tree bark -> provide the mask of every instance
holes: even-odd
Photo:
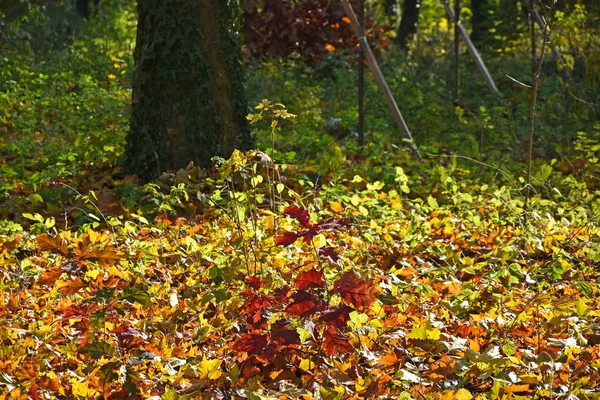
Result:
[[[417,31],[417,26],[419,17],[420,5],[420,0],[403,0],[402,6],[400,23],[397,32],[396,41],[400,48],[404,50],[408,49],[409,45]]]
[[[207,167],[214,156],[228,157],[235,148],[245,150],[255,145],[246,119],[247,105],[244,94],[241,55],[236,22],[237,6],[235,1],[219,0],[138,0],[138,25],[134,57],[135,63],[133,86],[131,123],[127,144],[124,172],[137,175],[144,180],[155,178],[166,170],[184,168],[192,161],[198,166]]]

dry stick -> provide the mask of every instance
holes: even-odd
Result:
[[[367,59],[369,62],[369,66],[375,77],[377,82],[384,94],[388,105],[393,114],[396,121],[399,126],[401,131],[410,144],[413,151],[418,159],[422,159],[421,155],[417,146],[407,125],[387,84],[384,76],[380,69],[376,59],[365,37],[360,35],[360,25],[348,0],[341,0],[342,5],[350,21],[354,31],[358,37],[360,45],[365,49]]]
[[[530,105],[530,129],[527,165],[527,178],[526,176],[527,193],[525,201],[525,209],[528,209],[529,202],[531,195],[531,171],[532,163],[533,143],[535,128],[535,109],[539,87],[540,87],[541,75],[546,44],[549,39],[549,25],[545,23],[542,38],[543,40],[541,49],[541,53],[538,60],[535,72],[531,98]]]
[[[364,47],[361,43],[359,46],[358,63],[358,144],[361,149],[365,144],[365,125],[364,94],[365,90],[364,81],[364,75],[365,51]],[[365,0],[361,0],[360,3],[359,13],[360,29],[360,37],[365,37]]]
[[[456,21],[456,26],[464,40],[471,55],[483,76],[490,90],[499,96],[501,95],[496,86],[494,81],[489,72],[478,52],[471,40],[466,30],[463,26],[461,22],[456,20],[455,14],[450,5],[448,0],[442,0],[445,9],[449,19],[452,24]]]

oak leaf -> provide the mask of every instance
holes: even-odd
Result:
[[[48,251],[68,257],[69,253],[68,251],[67,244],[63,240],[63,239],[59,237],[53,238],[48,235],[37,235],[38,246],[40,250],[44,251]]]
[[[328,327],[326,331],[323,334],[324,341],[323,342],[323,347],[327,355],[334,355],[340,353],[346,353],[351,352],[353,348],[349,341],[349,337],[339,332],[336,328],[332,327]]]
[[[361,278],[352,271],[350,271],[343,274],[335,284],[332,293],[339,293],[346,304],[354,306],[355,308],[368,307],[375,301],[379,292],[376,286],[369,282],[365,279]]]
[[[345,305],[341,305],[343,306],[333,309],[326,310],[320,315],[321,320],[325,322],[328,325],[336,328],[342,330],[346,328],[350,313],[355,310],[352,308]]]
[[[308,211],[304,208],[293,205],[284,208],[284,214],[293,218],[297,220],[303,227],[308,228],[312,226],[309,215]]]
[[[287,307],[286,311],[294,315],[302,317],[306,317],[314,314],[319,311],[323,308],[322,300],[305,291],[297,291],[292,297],[293,303]]]
[[[296,288],[299,290],[305,290],[313,288],[325,288],[325,283],[323,279],[323,271],[315,268],[311,268],[313,269],[300,273],[295,280]]]

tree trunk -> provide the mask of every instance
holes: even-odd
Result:
[[[137,175],[144,180],[155,178],[166,170],[185,168],[192,160],[197,166],[207,167],[214,156],[228,157],[235,148],[243,150],[251,148],[254,144],[246,118],[247,108],[243,87],[243,77],[241,67],[241,54],[236,24],[237,12],[237,2],[224,0],[138,0],[138,23],[135,54],[131,123],[127,144],[124,172]]]
[[[406,50],[409,46],[409,44],[413,39],[417,31],[417,26],[420,8],[420,0],[403,0],[401,14],[401,20],[397,32],[396,41],[402,50]]]
[[[485,40],[490,28],[491,20],[489,14],[489,9],[488,0],[472,0],[471,10],[472,12],[472,30],[471,37],[472,41],[476,44],[481,43]]]

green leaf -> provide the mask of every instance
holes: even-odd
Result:
[[[551,175],[553,171],[553,169],[550,165],[544,164],[536,173],[534,176],[537,181],[541,182],[545,182]]]
[[[584,296],[588,298],[592,298],[593,296],[593,289],[591,285],[587,282],[582,281],[578,283],[578,285],[579,289]]]
[[[125,288],[122,293],[118,297],[119,299],[127,301],[131,303],[135,303],[136,302],[145,305],[150,301],[150,296],[146,288],[140,285],[129,288]]]
[[[504,352],[507,356],[511,356],[515,354],[516,352],[516,347],[515,343],[510,340],[507,340],[502,347],[502,348]]]
[[[427,199],[428,205],[433,209],[435,209],[439,207],[436,199],[431,196],[430,195]]]

